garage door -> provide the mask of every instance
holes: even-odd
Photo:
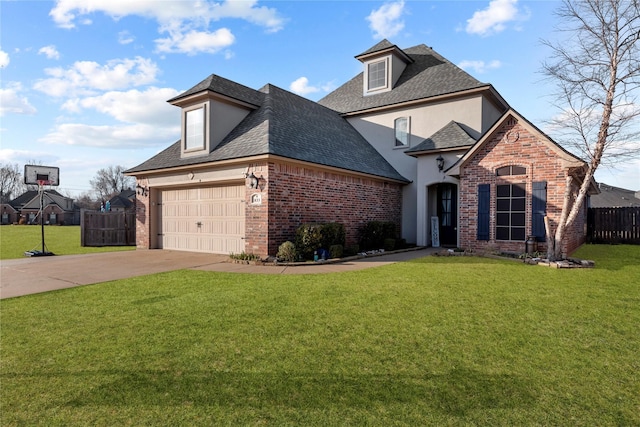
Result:
[[[163,190],[160,196],[159,247],[166,249],[226,254],[231,253],[239,253],[244,251],[245,218],[244,185],[236,186],[216,186]]]

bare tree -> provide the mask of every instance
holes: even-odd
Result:
[[[132,189],[135,184],[134,178],[123,175],[126,168],[119,166],[111,166],[98,170],[94,178],[90,182],[93,189],[100,200],[106,200],[126,189]]]
[[[560,31],[568,33],[569,37],[555,43],[544,41],[552,50],[551,60],[543,65],[543,73],[556,83],[555,105],[563,110],[563,115],[554,120],[555,130],[561,137],[559,141],[584,158],[587,165],[578,193],[573,197],[570,190],[575,178],[569,176],[566,183],[567,187],[561,216],[548,250],[549,258],[560,258],[566,228],[575,220],[585,200],[590,184],[598,167],[605,162],[613,164],[621,159],[640,155],[640,145],[637,119],[640,115],[640,106],[637,102],[640,85],[640,0],[564,0],[557,13],[563,27]]]
[[[18,164],[4,164],[0,163],[0,203],[5,203],[18,196],[24,189],[23,179],[21,170]]]

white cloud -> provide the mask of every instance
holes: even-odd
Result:
[[[135,37],[131,35],[129,31],[124,30],[118,33],[118,42],[123,45],[129,44],[133,42],[135,39]]]
[[[485,61],[477,60],[462,60],[458,65],[461,69],[467,70],[472,69],[477,73],[481,74],[490,70],[500,68],[503,64],[498,60],[494,60],[487,63]]]
[[[168,33],[168,37],[156,39],[158,52],[182,53],[195,54],[200,52],[215,53],[232,44],[235,38],[227,28],[222,28],[212,31],[209,27],[210,23],[229,18],[241,19],[266,28],[269,33],[277,32],[283,28],[285,21],[279,14],[276,9],[257,5],[257,0],[226,0],[219,3],[199,0],[189,1],[179,1],[173,0],[163,1],[160,6],[157,0],[118,1],[114,0],[59,0],[54,8],[50,11],[50,15],[59,27],[74,28],[77,20],[81,17],[95,13],[103,13],[117,19],[130,15],[136,15],[154,19],[159,23],[158,33]],[[131,38],[120,36],[121,43]]]
[[[179,136],[181,126],[161,127],[145,124],[123,125],[92,125],[71,123],[57,124],[54,130],[39,140],[44,143],[65,145],[120,149],[121,148],[133,148],[148,147],[176,140]]]
[[[43,54],[49,59],[56,59],[56,60],[60,58],[60,54],[59,53],[54,45],[43,46],[40,50],[39,48],[38,54]]]
[[[142,123],[150,125],[165,127],[167,123],[179,123],[179,110],[165,101],[180,94],[177,90],[170,88],[162,88],[150,87],[143,91],[131,90],[125,92],[111,91],[99,96],[70,100],[65,103],[62,108],[68,111],[80,113],[83,109],[91,109],[110,116],[121,122],[128,123]]]
[[[299,95],[305,96],[311,93],[315,93],[320,91],[319,87],[309,86],[308,78],[304,77],[300,77],[290,84],[289,89],[293,92]]]
[[[149,84],[154,82],[159,71],[157,66],[153,61],[140,57],[133,59],[117,59],[108,61],[104,66],[92,61],[80,61],[75,63],[67,69],[60,67],[45,69],[45,73],[49,75],[49,78],[40,80],[34,84],[34,88],[49,95],[57,97],[72,97],[80,94],[91,95],[97,90],[109,90],[118,89]]]
[[[466,31],[471,34],[476,34],[484,36],[503,31],[506,27],[505,23],[518,19],[518,15],[517,0],[492,0],[486,9],[475,12],[473,16],[467,21]]]
[[[35,114],[37,110],[31,105],[26,97],[21,95],[22,87],[20,83],[9,83],[8,87],[0,89],[0,116],[3,116],[7,114],[20,114],[31,115]]]
[[[10,62],[10,59],[8,53],[4,52],[5,51],[0,50],[0,68],[6,68]]]
[[[4,149],[0,149],[0,161],[8,163],[17,163],[20,165],[26,164],[26,163],[35,159],[39,162],[43,162],[45,165],[54,164],[58,160],[57,156],[53,155],[49,152],[26,150]]]
[[[170,31],[170,37],[156,40],[157,50],[164,53],[185,53],[191,55],[202,52],[211,53],[215,53],[226,48],[234,43],[235,39],[231,31],[225,28],[222,28],[212,33],[192,30],[188,32],[176,31]]]
[[[404,27],[404,22],[401,18],[404,12],[404,0],[390,3],[386,3],[378,9],[372,11],[370,15],[365,18],[370,23],[369,25],[374,34],[374,38],[389,38],[398,34]]]

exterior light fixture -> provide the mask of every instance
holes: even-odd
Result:
[[[437,164],[439,172],[440,171],[442,171],[444,167],[444,159],[440,154],[436,159]]]
[[[252,171],[251,174],[247,175],[246,177],[250,180],[249,187],[252,189],[257,189],[258,187],[259,180]]]
[[[141,184],[137,184],[136,187],[136,192],[137,194],[145,197],[148,196],[148,188],[140,185]]]

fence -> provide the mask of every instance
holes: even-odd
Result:
[[[135,234],[136,224],[135,212],[105,212],[89,211],[83,210],[81,214],[81,246],[132,246],[136,244],[136,238]]]
[[[640,244],[640,207],[622,207],[618,208],[588,208],[587,240],[592,243],[615,243]]]

